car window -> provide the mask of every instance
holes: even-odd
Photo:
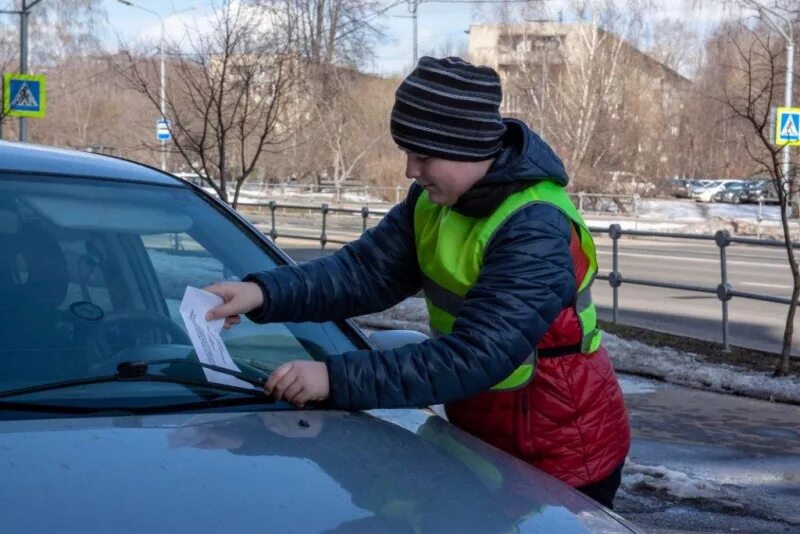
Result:
[[[266,247],[214,205],[188,188],[114,182],[85,179],[0,175],[0,387],[3,391],[33,384],[111,374],[119,362],[171,358],[196,359],[178,309],[187,285],[201,287],[222,280],[238,280],[250,272],[275,268],[279,262]],[[242,370],[271,369],[290,359],[323,359],[328,355],[363,347],[363,342],[346,327],[334,323],[254,324],[243,317],[241,325],[222,333],[232,358],[243,363]],[[93,386],[44,394],[101,400],[118,396],[155,399],[168,394],[197,395],[184,387],[171,384],[132,383]]]

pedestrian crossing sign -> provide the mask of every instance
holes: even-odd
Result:
[[[778,108],[776,116],[776,145],[800,146],[800,108]]]
[[[29,117],[35,117],[40,118],[45,116],[46,102],[46,83],[45,76],[4,73],[3,78],[3,114],[8,116]]]

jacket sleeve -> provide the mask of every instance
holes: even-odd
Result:
[[[333,254],[298,265],[285,265],[272,270],[248,275],[242,280],[256,282],[261,288],[264,295],[264,305],[246,315],[254,322],[318,322],[343,319],[385,310],[419,291],[421,287],[421,276],[417,261],[413,225],[414,206],[419,195],[419,186],[413,185],[404,201],[393,207],[377,226],[368,230],[357,240],[345,246]]]
[[[414,345],[407,345],[391,351],[356,351],[330,357],[326,360],[331,384],[331,404],[342,409],[363,409],[422,406],[459,400],[486,390],[503,380],[529,356],[560,311],[574,302],[577,288],[569,248],[571,233],[569,220],[555,207],[545,204],[532,204],[511,217],[498,230],[487,247],[478,280],[461,303],[452,333]]]

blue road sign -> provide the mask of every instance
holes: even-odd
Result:
[[[10,116],[31,117],[44,117],[46,106],[46,97],[45,76],[15,74],[5,73],[4,78],[3,105],[5,113]]]
[[[777,112],[776,131],[776,138],[775,143],[779,145],[785,145],[796,146],[800,145],[800,108],[778,108]]]
[[[170,134],[168,121],[162,119],[157,121],[156,136],[159,141],[167,141],[171,139],[171,134]]]

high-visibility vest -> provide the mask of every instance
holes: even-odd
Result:
[[[580,353],[591,354],[599,348],[601,341],[601,332],[597,327],[596,308],[591,299],[590,287],[598,271],[595,246],[588,228],[562,186],[550,180],[541,180],[524,189],[511,195],[488,217],[474,218],[463,215],[448,207],[432,203],[426,190],[421,194],[415,206],[414,219],[415,240],[418,260],[423,276],[423,285],[431,330],[434,336],[452,333],[459,306],[467,293],[477,281],[483,262],[485,249],[495,233],[512,215],[530,204],[543,202],[555,206],[577,226],[582,249],[589,262],[589,268],[579,284],[575,306],[582,333]],[[536,356],[535,352],[509,376],[491,389],[497,391],[511,390],[523,387],[532,379],[535,370]]]

